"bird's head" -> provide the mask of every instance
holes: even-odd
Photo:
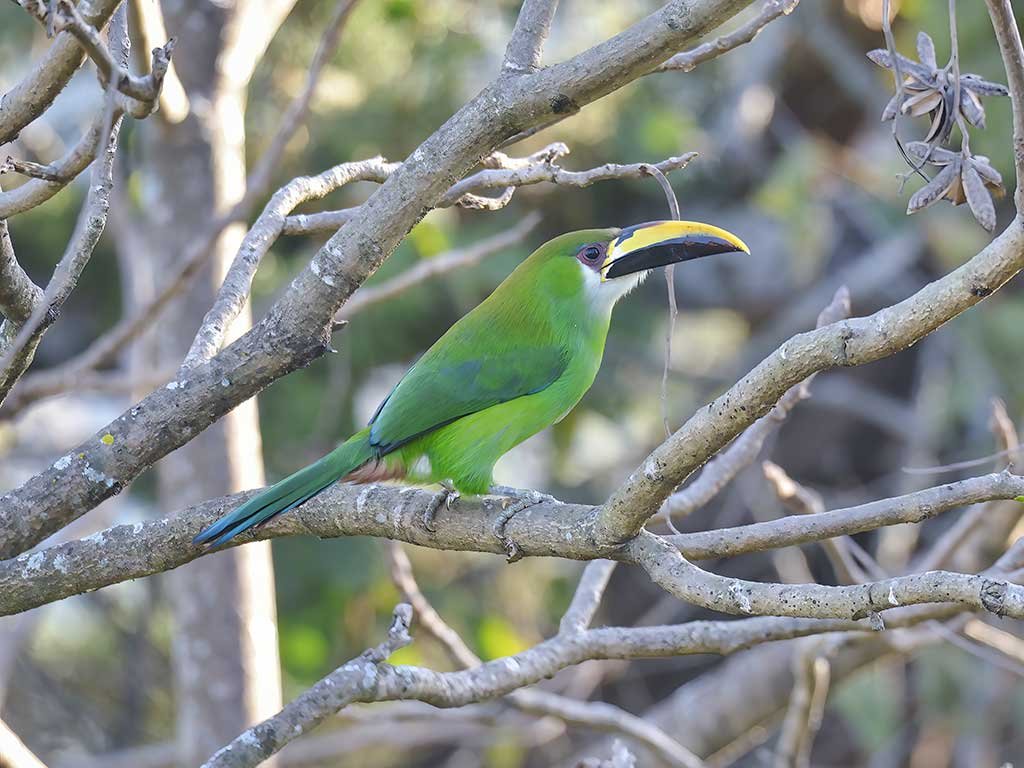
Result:
[[[583,289],[596,305],[610,307],[639,283],[652,269],[712,255],[733,252],[749,253],[748,247],[736,236],[718,227],[697,222],[672,220],[649,222],[620,229],[604,229],[586,230],[565,234],[549,242],[536,253],[544,259],[547,269],[560,271],[564,283],[582,284]]]

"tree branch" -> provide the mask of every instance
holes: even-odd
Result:
[[[65,543],[0,562],[0,615],[16,613],[76,594],[173,569],[205,554],[190,542],[196,533],[252,495],[253,491],[203,502],[166,519],[112,527],[86,538]],[[341,536],[374,536],[439,549],[504,554],[504,548],[491,531],[502,514],[504,497],[461,498],[452,509],[439,509],[431,532],[422,527],[422,514],[437,505],[438,493],[422,489],[384,486],[336,484],[290,513],[233,540],[232,545],[290,535]],[[1007,499],[1024,494],[1024,478],[1002,472],[846,509],[807,516],[796,515],[739,527],[697,532],[658,539],[659,545],[678,550],[665,563],[676,562],[679,551],[690,560],[722,558],[870,530],[886,525],[919,521],[961,505],[998,498]],[[508,532],[528,555],[638,562],[637,553],[627,548],[598,546],[590,535],[599,508],[545,501],[527,509],[508,522]],[[75,475],[98,472],[72,453],[57,460],[59,470],[75,467]],[[570,616],[586,616],[582,610],[570,609]],[[1010,558],[1003,565],[1012,571]]]
[[[762,465],[763,473],[784,506],[791,511],[806,515],[819,515],[825,512],[824,501],[820,494],[794,481],[782,467],[770,461],[765,461]],[[821,540],[822,545],[839,582],[843,584],[861,583],[870,580],[861,567],[853,558],[847,548],[847,543],[854,543],[845,536]],[[887,574],[881,573],[875,576],[881,578]]]
[[[570,187],[582,188],[601,181],[645,177],[643,169],[652,164],[640,163],[621,165],[612,163],[582,171],[566,171],[553,163],[553,159],[566,154],[568,150],[561,142],[550,145],[530,158],[509,158],[503,156],[501,167],[481,170],[451,187],[436,204],[436,208],[458,206],[476,209],[497,210],[511,201],[511,191],[520,186],[532,185],[546,182]],[[334,232],[358,215],[361,207],[297,215],[287,217],[282,233],[288,235],[314,234],[320,232]],[[697,154],[692,152],[678,157],[671,157],[654,165],[665,172],[684,168]],[[484,197],[481,193],[501,189],[502,196],[495,198]]]
[[[84,51],[71,33],[66,30],[58,35],[42,60],[23,80],[0,99],[0,146],[15,140],[22,129],[46,111],[84,61]],[[122,0],[85,0],[79,10],[82,17],[91,25],[101,29]]]
[[[1007,81],[1012,104],[1013,126],[1013,143],[1016,178],[1015,200],[1018,217],[1024,216],[1024,46],[1010,0],[987,0],[987,4],[1007,76]]]
[[[43,334],[56,319],[63,305],[77,284],[78,279],[88,262],[105,226],[113,180],[112,171],[121,119],[116,118],[104,132],[108,134],[101,163],[94,168],[89,192],[80,214],[72,237],[48,284],[43,296],[16,335],[0,356],[0,406],[12,387],[32,361],[36,348]]]
[[[543,47],[549,33],[551,24],[557,8],[558,0],[524,0],[506,50],[502,67],[503,71],[513,73],[529,73],[541,67]]]
[[[89,22],[69,0],[59,0],[54,4],[41,0],[15,0],[27,11],[41,22],[60,32],[67,31],[75,38],[95,64],[105,89],[112,87],[124,95],[150,106],[155,106],[174,46],[173,37],[161,47],[154,48],[152,52],[152,63],[150,73],[141,77],[132,75],[124,64],[117,62],[101,39],[98,29]]]
[[[412,666],[392,667],[377,659],[380,653],[353,660],[334,671],[286,706],[281,713],[249,729],[205,763],[204,768],[241,768],[258,764],[293,739],[322,722],[324,718],[353,703],[413,699],[441,707],[455,707],[504,695],[589,659],[633,658],[705,653],[730,654],[751,644],[830,631],[858,631],[862,626],[848,621],[812,622],[788,619],[752,619],[728,622],[697,622],[671,627],[591,629],[571,636],[557,636],[511,657],[491,661],[468,670],[444,673]],[[400,634],[408,627],[408,618],[401,618],[397,610],[391,633]]]
[[[787,16],[795,10],[801,0],[764,0],[760,10],[756,15],[733,32],[720,37],[674,56],[658,67],[658,71],[675,71],[690,72],[699,65],[752,41],[764,27],[781,16]]]
[[[156,40],[168,40],[161,3],[148,0],[129,0],[129,11],[135,28],[139,37],[139,45],[142,50],[152,50],[156,45]],[[157,114],[165,123],[178,124],[188,116],[190,109],[189,98],[176,72],[174,62],[169,62],[158,97],[159,109]]]
[[[575,591],[571,603],[560,621],[559,633],[564,634],[583,631],[590,625],[600,604],[602,597],[616,565],[615,561],[605,560],[594,560],[586,566]]]
[[[970,261],[901,302],[866,317],[847,320],[792,337],[716,400],[699,411],[650,455],[606,503],[597,524],[596,538],[601,544],[626,541],[640,530],[650,516],[683,480],[756,419],[766,413],[787,390],[814,372],[873,361],[904,349],[1001,287],[1024,266],[1024,229],[1019,218]]]
[[[182,366],[183,373],[212,358],[220,348],[228,328],[247,301],[253,277],[263,256],[267,253],[281,232],[287,215],[302,202],[321,198],[343,186],[356,181],[383,181],[398,166],[378,156],[367,160],[340,164],[316,176],[296,178],[278,190],[266,205],[255,223],[246,234],[226,275],[213,305],[206,314]]]
[[[413,642],[408,632],[413,610],[408,604],[400,604],[395,609],[391,625],[384,641],[343,666],[298,696],[277,715],[250,729],[215,754],[204,764],[204,768],[219,766],[253,766],[263,761],[296,737],[320,724],[326,718],[358,698],[359,694],[377,688],[377,679],[384,668],[383,662],[397,650]],[[261,729],[257,737],[255,729]]]
[[[566,723],[595,729],[633,739],[643,744],[666,764],[680,768],[700,768],[704,764],[660,729],[620,708],[603,702],[585,702],[538,689],[512,691],[505,699],[515,708],[526,713],[557,718]],[[482,662],[462,639],[441,617],[422,593],[413,575],[411,564],[400,543],[391,541],[388,548],[393,580],[406,601],[412,605],[417,624],[439,642],[456,665],[465,669],[477,668]],[[615,564],[608,561],[594,561],[586,567],[570,608],[560,625],[559,636],[580,632],[586,629]]]
[[[757,458],[766,440],[785,420],[790,412],[800,402],[809,396],[809,386],[814,374],[787,390],[769,412],[751,425],[725,450],[710,460],[692,483],[671,495],[662,506],[660,514],[671,527],[673,516],[685,517],[708,503],[745,468]],[[842,285],[835,293],[829,304],[820,313],[817,322],[819,328],[849,317],[851,310],[849,291]]]
[[[43,299],[43,291],[28,276],[17,261],[6,220],[0,217],[0,312],[7,321],[0,323],[0,355],[6,352],[7,347],[13,341],[21,326],[29,320]]]
[[[815,639],[800,641],[793,658],[794,685],[776,749],[774,768],[809,768],[811,748],[821,722],[830,681],[830,663],[823,652],[822,641]]]
[[[24,744],[14,731],[4,722],[0,720],[0,764],[5,768],[46,768],[45,764]]]
[[[626,545],[626,557],[644,569],[655,583],[681,600],[710,610],[739,615],[764,615],[823,618],[865,618],[896,607],[938,602],[954,603],[977,610],[984,610],[1003,616],[1024,617],[1024,587],[983,576],[936,571],[881,580],[860,585],[830,586],[815,584],[770,584],[723,577],[705,571],[686,560],[669,542],[645,532]]]
[[[31,180],[12,189],[0,192],[0,218],[9,218],[39,205],[53,197],[92,163],[103,141],[103,135],[107,121],[107,109],[101,108],[87,131],[63,157],[45,166],[39,166],[42,173],[38,173]],[[8,157],[0,167],[0,175],[9,171],[30,175],[25,164]],[[114,119],[121,117],[121,110],[115,109]]]

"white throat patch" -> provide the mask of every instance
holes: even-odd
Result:
[[[593,307],[599,311],[610,312],[618,300],[626,295],[641,283],[646,277],[649,271],[643,271],[609,280],[603,281],[599,273],[578,262],[583,274],[584,289]]]

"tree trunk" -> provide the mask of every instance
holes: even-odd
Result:
[[[158,273],[166,273],[211,216],[225,210],[242,197],[245,187],[244,114],[246,90],[252,71],[292,2],[263,3],[256,0],[221,3],[188,0],[164,4],[168,31],[179,39],[175,62],[193,108],[184,122],[148,124],[144,192],[150,217],[149,238]],[[203,558],[171,574],[170,591],[175,619],[174,655],[180,764],[196,766],[247,727],[279,710],[281,698],[272,561],[269,543],[258,543]],[[199,500],[265,484],[256,401],[251,399],[157,466],[161,507],[169,513]],[[191,290],[166,310],[152,349],[158,366],[179,365],[236,251],[243,230],[235,226],[224,232],[211,255],[210,265]],[[232,329],[232,339],[251,325],[248,307]]]

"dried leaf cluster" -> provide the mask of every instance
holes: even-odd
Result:
[[[931,123],[923,141],[912,142],[905,147],[908,160],[917,172],[927,165],[939,168],[938,172],[909,201],[907,213],[912,214],[944,198],[957,205],[967,202],[976,220],[988,231],[995,229],[996,219],[992,195],[1003,195],[1002,179],[987,157],[970,152],[968,125],[982,130],[985,126],[985,113],[981,97],[1009,95],[1006,87],[969,73],[959,73],[956,50],[945,67],[938,67],[934,43],[929,35],[922,31],[917,38],[918,61],[885,49],[872,50],[866,55],[875,64],[894,71],[902,80],[884,109],[881,118],[883,122],[896,120],[898,115],[929,116]],[[954,125],[960,128],[961,146],[959,152],[943,148],[949,145]]]

